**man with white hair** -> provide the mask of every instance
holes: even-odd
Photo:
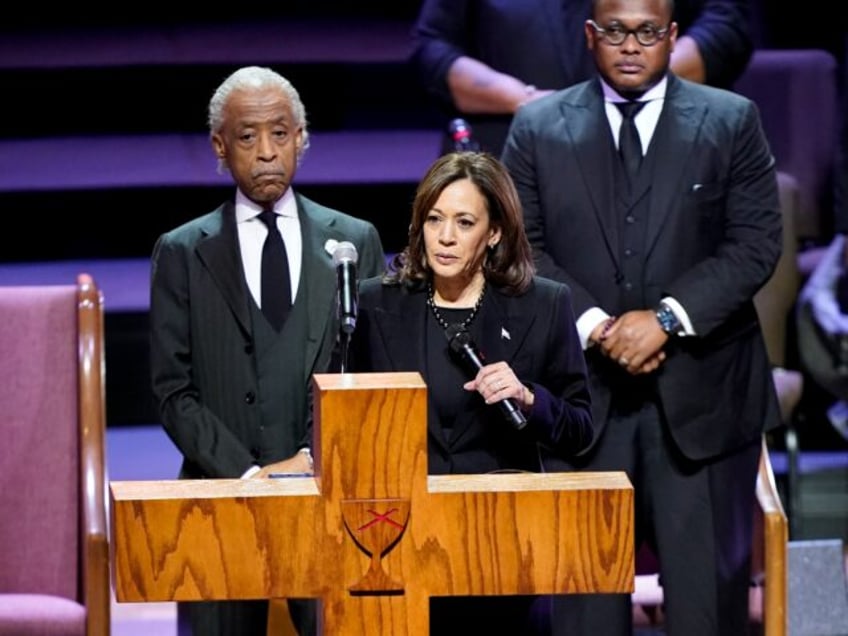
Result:
[[[292,180],[309,142],[305,111],[297,91],[286,79],[268,68],[246,67],[233,72],[217,89],[208,105],[211,142],[221,168],[228,169],[236,185],[233,197],[216,209],[163,234],[156,243],[152,258],[150,326],[152,384],[165,430],[183,455],[180,478],[265,478],[275,472],[311,473],[310,387],[312,373],[326,372],[339,334],[336,273],[328,243],[347,241],[356,247],[360,274],[372,276],[384,270],[384,255],[377,229],[370,223],[322,206],[292,190]],[[269,604],[264,601],[189,603],[192,631],[196,636],[265,636]],[[290,602],[292,617],[301,634],[315,633],[315,602]]]

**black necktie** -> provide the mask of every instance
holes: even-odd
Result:
[[[274,328],[279,331],[285,322],[291,305],[291,288],[288,261],[284,242],[276,223],[277,215],[271,210],[266,210],[259,214],[260,220],[267,226],[268,232],[262,251],[261,272],[261,308],[263,313]]]
[[[642,161],[642,151],[640,138],[635,123],[635,116],[646,102],[629,101],[616,103],[623,116],[619,134],[619,152],[624,169],[630,183],[633,183],[637,174]]]

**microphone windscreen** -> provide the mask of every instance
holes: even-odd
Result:
[[[462,351],[464,347],[471,343],[470,335],[463,325],[456,323],[449,325],[445,331],[445,334],[450,346],[451,350],[458,353]]]
[[[347,241],[342,241],[337,244],[333,252],[333,263],[335,267],[346,262],[356,264],[358,259],[357,251],[354,245]]]

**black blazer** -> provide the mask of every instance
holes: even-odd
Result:
[[[669,77],[664,107],[646,157],[654,166],[653,178],[642,195],[649,197],[644,242],[636,257],[647,308],[654,306],[667,294],[680,301],[691,319],[698,337],[672,338],[666,361],[656,375],[660,398],[675,440],[685,455],[695,460],[715,456],[750,441],[780,422],[768,359],[752,298],[772,273],[781,252],[781,219],[773,160],[753,102],[733,93]],[[503,158],[515,181],[524,210],[526,230],[541,274],[569,284],[577,317],[593,306],[614,315],[621,313],[622,251],[613,188],[613,146],[599,81],[591,80],[524,106],[513,121]],[[626,379],[621,369],[591,348],[588,357],[595,420],[602,425],[608,414],[611,390]]]
[[[378,233],[372,224],[325,207],[296,194],[302,236],[304,265],[308,259],[312,277],[299,283],[302,290],[308,286],[308,332],[301,335],[304,349],[303,367],[297,370],[303,377],[303,396],[284,413],[265,414],[264,420],[273,422],[274,431],[261,431],[263,412],[255,361],[248,290],[240,261],[234,206],[230,202],[167,233],[158,239],[152,257],[151,304],[151,368],[153,391],[159,403],[163,426],[185,458],[181,475],[192,477],[239,477],[254,463],[249,440],[263,434],[276,462],[294,454],[301,444],[310,444],[308,392],[312,373],[327,371],[338,332],[335,268],[324,244],[330,239],[351,241],[357,247],[359,271],[371,276],[385,269],[384,257]]]
[[[431,404],[428,410],[428,457],[430,474],[459,473],[482,473],[500,469],[540,470],[540,446],[543,457],[574,454],[587,447],[593,435],[584,360],[575,329],[569,291],[565,285],[538,278],[527,292],[519,296],[509,296],[490,286],[475,321],[480,321],[483,336],[477,344],[489,363],[506,360],[519,378],[535,392],[535,402],[526,427],[519,432],[509,426],[496,406],[487,406],[481,398],[474,401],[475,407],[457,419],[451,439],[446,440]],[[427,314],[426,290],[383,284],[378,277],[361,282],[359,298],[359,316],[351,350],[351,370],[360,372],[419,371],[427,382],[425,335]],[[441,340],[432,346],[447,346],[447,339]]]

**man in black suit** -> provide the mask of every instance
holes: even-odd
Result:
[[[589,78],[593,73],[593,62],[583,42],[583,25],[590,12],[591,0],[425,0],[413,30],[412,64],[420,78],[420,82],[450,117],[464,117],[472,127],[474,138],[484,150],[500,155],[512,115],[524,103]],[[678,75],[694,81],[727,88],[745,69],[753,50],[749,0],[678,0],[674,12],[680,35],[671,60],[672,70]],[[451,148],[450,140],[446,140],[446,149]]]
[[[673,0],[596,0],[584,33],[601,76],[526,105],[515,115],[502,157],[515,181],[540,274],[566,282],[572,290],[577,325],[587,358],[594,420],[602,429],[595,446],[568,467],[593,470],[626,470],[636,489],[636,542],[648,541],[657,551],[664,591],[667,634],[724,636],[747,633],[749,580],[755,480],[762,432],[780,424],[768,360],[752,297],[771,275],[781,251],[781,222],[774,165],[754,104],[739,95],[686,81],[669,72],[669,61],[677,40],[678,25],[672,21]],[[631,615],[628,595],[595,596],[558,599],[555,626],[562,633],[629,634]],[[638,100],[636,166],[630,178],[617,152],[622,115],[616,103]]]
[[[221,167],[230,171],[236,186],[233,199],[214,210],[162,235],[153,249],[150,315],[152,384],[166,432],[184,456],[180,478],[263,478],[271,472],[311,472],[310,387],[312,373],[327,371],[339,331],[336,307],[336,275],[331,252],[336,242],[349,241],[357,248],[359,271],[368,276],[384,270],[384,256],[378,233],[372,224],[320,205],[294,192],[290,184],[309,141],[304,107],[294,86],[269,68],[245,67],[231,74],[216,91],[209,104],[210,140]],[[246,636],[266,634],[268,607],[266,602],[189,603],[193,634]],[[280,293],[290,308],[282,326],[275,326],[265,314],[277,292],[263,290],[262,251],[272,222],[283,238],[290,291]],[[295,623],[301,633],[315,633],[315,602],[290,603]],[[274,219],[266,226],[260,215]]]

